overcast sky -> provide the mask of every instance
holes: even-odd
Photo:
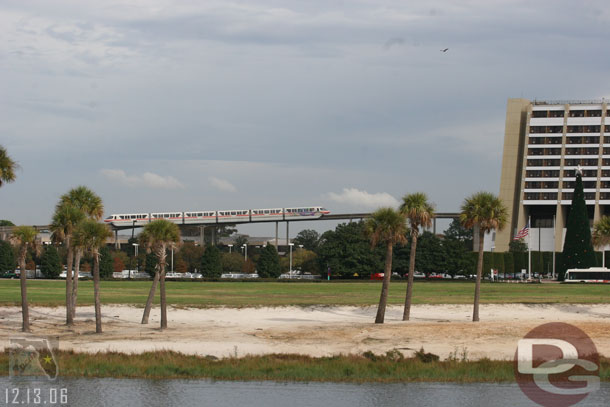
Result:
[[[16,182],[0,188],[0,217],[21,224],[48,224],[59,195],[80,184],[87,185],[103,197],[106,214],[147,211],[281,207],[296,205],[323,205],[333,212],[368,211],[383,205],[395,205],[406,192],[426,191],[439,211],[457,211],[465,196],[484,189],[498,194],[507,97],[550,99],[597,99],[610,95],[610,8],[607,1],[405,1],[393,0],[312,1],[268,0],[224,1],[102,0],[0,1],[0,143],[21,166]],[[272,235],[272,225],[252,233]]]

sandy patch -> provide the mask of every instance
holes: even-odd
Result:
[[[369,350],[380,353],[396,348],[407,354],[422,347],[445,358],[457,349],[459,354],[465,348],[469,359],[488,357],[494,359],[509,359],[513,357],[517,341],[535,326],[552,321],[568,322],[580,327],[592,337],[600,353],[610,356],[610,304],[596,305],[539,305],[505,304],[481,306],[481,323],[470,323],[472,306],[466,305],[418,305],[412,309],[412,322],[401,322],[402,308],[397,306],[389,307],[386,314],[386,324],[378,325],[373,323],[376,307],[309,307],[182,309],[169,308],[169,329],[161,332],[158,328],[160,315],[158,307],[152,310],[149,326],[139,324],[143,309],[130,306],[103,306],[104,334],[94,335],[94,307],[78,307],[76,327],[69,329],[65,326],[65,308],[32,307],[30,311],[33,334],[59,336],[60,348],[91,352],[104,351],[139,352],[168,349],[190,354],[219,356],[276,353],[294,353],[322,356],[344,353],[359,353]],[[0,307],[0,348],[7,346],[9,335],[19,335],[21,314],[19,307]]]

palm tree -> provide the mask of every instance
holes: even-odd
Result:
[[[0,188],[5,183],[10,183],[14,181],[16,177],[15,172],[19,167],[15,161],[11,159],[4,147],[0,146]]]
[[[384,274],[381,293],[375,323],[383,323],[384,319],[392,267],[393,246],[397,244],[402,244],[406,243],[406,236],[407,230],[405,218],[402,214],[392,208],[381,208],[374,212],[365,224],[365,231],[371,242],[371,247],[374,248],[381,242],[386,243],[386,254]]]
[[[506,223],[507,217],[507,211],[506,207],[500,199],[491,193],[485,192],[479,192],[471,196],[465,200],[461,207],[460,221],[466,228],[473,228],[475,232],[478,230],[479,245],[478,250],[477,275],[475,289],[473,317],[473,322],[479,321],[480,282],[481,283],[483,263],[483,251],[484,237],[485,233],[495,229],[499,231],[503,229]]]
[[[403,321],[408,321],[410,317],[410,311],[412,300],[412,294],[414,281],[415,263],[417,240],[420,227],[431,227],[432,218],[435,216],[433,205],[429,203],[425,193],[413,193],[403,197],[403,202],[400,207],[400,212],[408,219],[411,233],[411,242],[408,280],[404,310],[403,315]]]
[[[83,212],[73,206],[60,203],[56,206],[51,225],[51,230],[53,233],[53,240],[58,241],[63,241],[67,247],[66,292],[66,321],[67,325],[73,325],[74,315],[72,311],[72,282],[72,270],[74,255],[72,240],[74,229],[79,222],[83,220],[85,216]]]
[[[106,225],[102,224],[90,219],[86,219],[79,223],[76,228],[74,234],[74,243],[76,247],[81,247],[85,250],[89,251],[93,258],[94,262],[93,272],[94,286],[94,297],[96,326],[96,333],[102,333],[101,307],[100,300],[100,282],[99,267],[100,249],[106,242],[107,238],[111,236],[111,233]]]
[[[594,245],[599,248],[603,248],[609,244],[610,244],[610,216],[603,216],[594,226],[592,238]],[[605,267],[605,249],[602,252],[602,266]]]
[[[35,244],[35,240],[37,233],[36,229],[30,226],[18,226],[13,229],[11,239],[13,244],[18,247],[19,252],[18,259],[20,270],[21,300],[22,310],[22,332],[30,332],[29,315],[27,296],[27,284],[26,259],[28,246],[32,246]]]
[[[161,322],[161,329],[167,328],[167,317],[165,283],[165,270],[167,251],[168,246],[180,242],[180,233],[177,225],[164,219],[159,219],[146,224],[139,238],[140,244],[148,250],[154,252],[158,260],[158,268],[156,268],[155,274],[147,301],[142,320],[142,324],[147,324],[151,307],[155,294],[157,282],[160,282]]]
[[[71,206],[80,210],[85,216],[95,220],[100,220],[103,215],[103,204],[101,198],[87,187],[83,186],[79,186],[72,189],[60,197],[60,201],[59,205],[66,206]],[[80,268],[80,260],[82,256],[82,248],[75,246],[74,255],[74,272],[72,285],[71,306],[71,318],[74,319],[76,307],[78,291],[78,279]]]

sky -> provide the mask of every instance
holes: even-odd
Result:
[[[457,211],[466,196],[482,190],[498,193],[507,98],[516,97],[547,100],[601,99],[610,95],[609,67],[610,9],[607,2],[474,0],[405,1],[391,0],[313,1],[269,0],[225,1],[105,0],[0,1],[0,143],[20,165],[16,182],[0,187],[0,217],[18,224],[48,224],[59,196],[77,185],[86,185],[103,197],[106,213],[235,209],[321,205],[336,213],[371,211],[381,206],[396,206],[406,193],[424,191],[439,211]],[[273,225],[239,228],[249,234],[273,235]],[[291,235],[304,226],[324,230],[334,225],[309,222],[291,227]]]

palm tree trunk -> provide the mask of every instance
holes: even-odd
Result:
[[[102,333],[102,320],[100,298],[100,286],[99,263],[99,254],[96,250],[93,254],[94,260],[93,278],[94,280],[94,297],[95,309],[96,329],[96,333]]]
[[[375,323],[384,323],[385,312],[387,303],[387,299],[391,274],[392,262],[393,247],[392,243],[388,243],[387,245],[385,265],[384,276],[378,309],[375,321]]]
[[[80,262],[82,255],[82,249],[77,247],[75,251],[75,256],[74,265],[75,271],[73,276],[72,295],[72,308],[71,306],[72,317],[73,321],[75,318],[76,306],[77,302],[78,286],[80,266]]]
[[[160,324],[161,329],[167,329],[167,306],[166,302],[165,279],[165,267],[162,267],[160,274],[160,292],[161,314],[161,326]]]
[[[151,309],[155,294],[157,285],[160,277],[160,274],[158,270],[155,273],[153,281],[148,297],[143,315],[142,319],[141,324],[148,324],[150,311]]]
[[[160,288],[161,322],[161,329],[167,328],[167,312],[166,303],[165,280],[166,254],[166,245],[162,244],[158,251],[157,255],[159,259],[160,281]]]
[[[418,235],[416,227],[412,227],[412,239],[410,251],[409,268],[408,281],[407,286],[405,303],[403,315],[403,321],[408,321],[410,318],[410,312],[412,301],[412,296],[414,279],[415,267],[416,250],[417,242]]]
[[[23,245],[21,249],[19,260],[20,266],[20,278],[21,294],[22,316],[22,332],[30,332],[29,313],[28,303],[27,298],[27,279],[26,264],[25,262],[27,246]]]
[[[474,304],[473,317],[473,322],[479,322],[479,312],[480,292],[480,288],[482,275],[483,263],[483,258],[484,254],[483,250],[484,242],[484,233],[483,229],[479,227],[479,242],[478,253],[477,274],[475,286]]]
[[[73,255],[73,249],[71,243],[71,235],[66,235],[65,242],[67,246],[67,259],[66,282],[66,323],[69,327],[74,324],[72,310],[71,312],[72,304],[72,277]]]

